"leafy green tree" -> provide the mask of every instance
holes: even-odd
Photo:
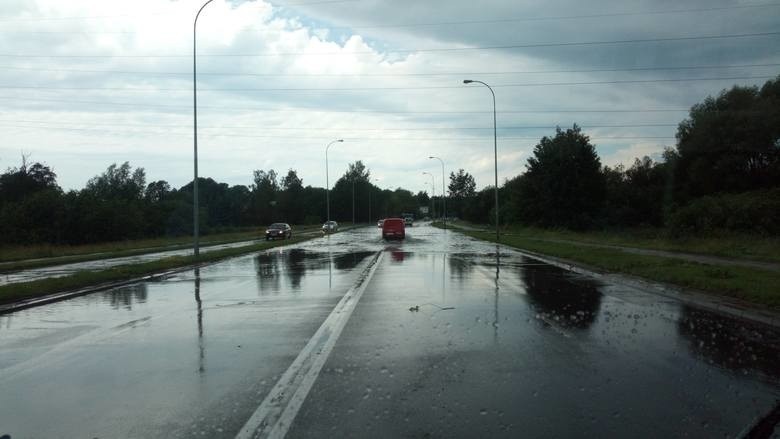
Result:
[[[21,166],[17,168],[10,168],[4,173],[0,175],[0,242],[20,244],[43,242],[59,242],[62,238],[62,210],[64,206],[62,191],[56,182],[56,174],[47,166],[36,162],[28,167],[27,158],[23,156]]]
[[[84,189],[80,191],[74,205],[76,209],[69,217],[68,231],[71,242],[99,242],[141,238],[147,233],[143,195],[146,188],[144,168],[132,169],[128,161],[119,166],[115,164],[110,165],[105,172],[90,179]]]
[[[368,195],[373,185],[370,184],[370,170],[359,160],[348,165],[346,172],[338,179],[330,192],[331,214],[331,218],[340,221],[352,221],[353,205],[353,192],[354,194],[354,200],[355,222],[364,222],[368,221]]]
[[[134,171],[128,162],[124,162],[120,167],[115,164],[110,165],[105,172],[100,175],[94,177],[89,180],[83,192],[98,199],[105,200],[140,200],[143,196],[146,187],[145,176],[145,172],[143,168],[136,168]]]
[[[301,178],[299,178],[296,171],[292,169],[289,169],[287,175],[282,178],[281,182],[282,190],[291,190],[298,191],[303,189],[303,182]]]
[[[678,197],[681,202],[700,196],[724,192],[739,192],[780,186],[780,77],[765,83],[762,88],[735,86],[728,91],[724,90],[716,97],[708,97],[701,103],[695,105],[690,109],[689,117],[680,123],[677,132],[677,152],[674,173]]]
[[[19,244],[44,243],[58,243],[63,241],[63,220],[65,205],[63,194],[60,190],[45,189],[33,192],[16,202],[5,204],[0,210],[0,242]]]
[[[254,183],[252,187],[252,215],[255,224],[267,224],[275,221],[277,214],[277,195],[279,191],[279,185],[277,181],[277,173],[273,170],[266,171],[262,170],[254,170],[253,175]]]
[[[449,198],[447,202],[447,206],[448,216],[452,216],[465,217],[465,210],[474,202],[474,198],[476,194],[476,184],[473,176],[463,169],[459,169],[457,173],[451,172],[449,177],[451,182],[448,185]]]
[[[351,182],[353,181],[358,182],[368,182],[370,179],[370,170],[367,169],[360,159],[354,163],[350,163],[344,177],[347,180]]]
[[[317,187],[306,186],[303,190],[299,199],[299,203],[304,207],[304,212],[303,223],[308,224],[316,224],[325,222],[326,189]]]
[[[495,203],[494,186],[488,186],[477,192],[472,196],[464,199],[465,202],[461,209],[460,215],[465,219],[472,222],[483,224],[490,224],[494,223],[495,219],[494,207]],[[500,193],[501,200],[507,198]],[[448,212],[450,208],[448,203]]]
[[[283,221],[294,224],[300,224],[304,221],[305,213],[305,207],[302,197],[304,189],[302,179],[298,177],[297,173],[294,169],[289,169],[287,175],[282,178],[281,183],[282,190],[279,196],[279,206]]]
[[[453,172],[450,173],[450,182],[448,185],[449,196],[457,198],[466,198],[474,196],[476,193],[476,184],[473,176],[463,169],[460,169],[457,174]]]
[[[533,156],[529,158],[526,166],[527,171],[520,189],[519,199],[522,204],[521,217],[524,221],[543,226],[560,226],[574,228],[585,228],[594,224],[602,208],[605,195],[605,182],[599,158],[588,137],[582,133],[580,128],[575,124],[572,129],[563,130],[558,126],[555,136],[551,138],[546,136],[534,147]]]
[[[144,199],[151,203],[158,203],[163,201],[170,195],[171,189],[169,183],[163,180],[159,180],[148,184],[144,192]]]
[[[419,203],[412,192],[401,188],[398,188],[393,191],[387,191],[389,194],[387,205],[387,216],[399,216],[403,213],[413,213],[418,211]]]
[[[37,162],[27,167],[26,157],[22,157],[22,165],[18,168],[10,168],[0,176],[0,206],[9,202],[16,202],[21,200],[27,196],[42,190],[50,190],[61,191],[56,182],[56,175],[52,169],[45,165]]]

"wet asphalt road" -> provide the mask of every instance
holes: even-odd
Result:
[[[452,233],[415,225],[402,243],[383,243],[376,228],[359,229],[260,254],[245,256],[167,277],[0,316],[0,432],[13,438],[234,437],[260,409],[323,324],[347,293],[360,284],[362,295],[352,296],[353,313],[344,313],[343,332],[332,331],[333,351],[318,348],[313,356],[323,363],[294,412],[286,437],[734,437],[773,407],[780,394],[780,335],[777,331],[728,318],[619,285],[605,284],[525,257],[514,251]],[[307,387],[285,387],[285,395]]]

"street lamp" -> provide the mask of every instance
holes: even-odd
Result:
[[[490,91],[493,97],[494,141],[494,163],[495,185],[495,203],[496,241],[499,242],[499,214],[498,191],[497,166],[497,139],[496,116],[496,105],[495,94],[493,90],[489,85],[482,81],[465,79],[463,82],[464,84],[479,83],[487,87]]]
[[[194,169],[193,192],[193,225],[194,247],[194,256],[199,257],[199,204],[198,181],[198,147],[197,142],[198,138],[197,133],[197,83],[196,42],[197,19],[202,11],[212,0],[207,0],[201,7],[196,15],[193,27],[193,91],[194,139]]]
[[[444,227],[446,231],[446,217],[447,219],[446,210],[446,203],[445,180],[445,173],[443,160],[441,158],[434,156],[429,156],[429,159],[436,159],[440,161],[442,168],[442,187],[443,209],[443,215]]]
[[[338,142],[343,142],[343,139],[339,139],[331,142],[326,146],[326,198],[327,222],[331,221],[330,220],[329,201],[329,182],[328,151],[331,145]]]
[[[427,175],[431,177],[432,191],[431,200],[432,210],[431,215],[435,220],[435,203],[434,199],[435,195],[435,180],[433,175],[427,172],[423,172],[422,174]]]
[[[380,181],[380,179],[369,179],[368,192],[368,219],[369,225],[372,224],[371,209],[371,197],[372,189],[373,187],[371,182],[374,181]]]

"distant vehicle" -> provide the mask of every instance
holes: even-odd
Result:
[[[323,224],[322,229],[323,233],[334,233],[338,231],[338,223],[335,221],[327,221],[327,222]]]
[[[404,219],[398,218],[388,218],[383,221],[382,230],[382,238],[387,240],[388,239],[405,239],[405,226]]]
[[[268,240],[280,238],[283,239],[288,239],[292,237],[292,230],[289,224],[285,223],[275,223],[268,227],[265,233],[265,239]]]
[[[385,220],[381,219],[379,221],[378,219],[377,226],[378,228],[382,228],[383,227],[383,223],[384,221]]]
[[[412,227],[413,225],[413,221],[414,221],[413,217],[409,216],[405,216],[403,220],[406,227],[407,226]]]

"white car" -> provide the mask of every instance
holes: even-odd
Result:
[[[323,233],[334,233],[338,231],[338,223],[335,221],[327,221],[327,222],[323,224],[322,229]]]
[[[404,222],[405,226],[410,227],[414,226],[413,225],[413,218],[410,216],[406,216],[408,217],[404,217]]]

